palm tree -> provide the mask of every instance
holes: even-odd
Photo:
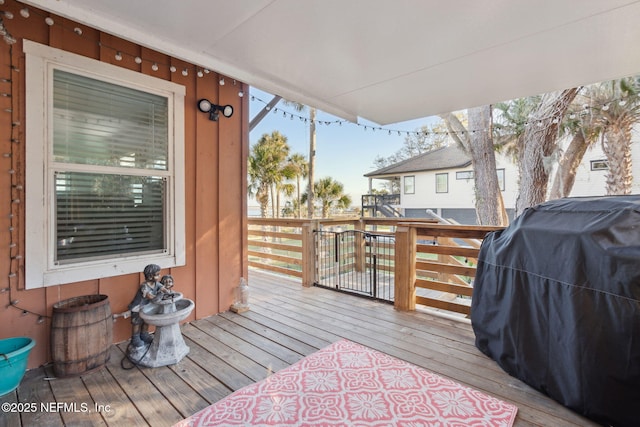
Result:
[[[280,204],[278,201],[278,216],[282,215],[284,217],[295,217],[296,212],[292,211],[292,208],[296,206],[288,200],[287,200],[284,207],[280,210]],[[280,190],[286,197],[290,198],[295,192],[295,188],[294,184],[290,183],[285,183],[280,185]]]
[[[640,120],[640,99],[637,82],[634,78],[624,78],[603,83],[589,88],[589,93],[591,97],[591,103],[590,108],[599,124],[603,129],[602,147],[607,159],[609,167],[606,180],[607,195],[617,195],[630,194],[632,189],[631,140],[633,125]]]
[[[297,199],[296,208],[296,217],[301,219],[301,179],[306,178],[309,172],[309,164],[303,154],[295,153],[288,158],[288,164],[292,171],[293,175],[296,179],[296,201]]]
[[[269,199],[269,192],[270,184],[268,183],[267,172],[265,167],[266,163],[265,159],[266,155],[264,147],[256,145],[252,149],[252,151],[248,158],[248,167],[249,183],[248,194],[255,197],[260,206],[260,214],[262,218],[266,218]]]
[[[314,186],[317,199],[321,201],[322,211],[322,218],[328,218],[330,213],[331,209],[347,209],[351,204],[351,199],[348,195],[344,194],[344,186],[339,182],[334,180],[330,177],[325,177],[316,182]],[[307,199],[307,194],[303,195],[303,199]]]
[[[282,172],[284,163],[289,153],[289,148],[286,137],[277,131],[274,131],[270,134],[263,134],[259,140],[252,148],[249,158],[248,172],[249,174],[249,195],[255,195],[256,199],[260,205],[261,216],[266,218],[266,214],[271,192],[272,208],[272,213],[275,218],[275,199],[274,195],[276,186],[282,181]]]
[[[309,136],[310,136],[309,147],[308,173],[307,198],[308,218],[313,218],[314,208],[314,181],[315,171],[316,149],[316,108],[309,108],[309,123],[310,127]],[[306,109],[305,105],[288,101],[284,103],[288,105],[293,105],[296,111],[300,112]]]
[[[288,180],[294,179],[296,174],[295,166],[291,164],[288,156],[281,164],[275,180],[272,187],[275,195],[275,201],[276,199],[274,217],[280,217],[280,196],[283,192],[286,197],[290,197],[293,194],[294,188],[293,184],[285,182]],[[287,145],[287,153],[289,148]]]

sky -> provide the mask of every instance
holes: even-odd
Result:
[[[340,118],[318,110],[316,119],[330,124],[316,124],[316,165],[315,180],[329,176],[343,184],[346,194],[351,196],[353,206],[360,206],[360,195],[368,193],[368,179],[362,175],[375,170],[374,159],[379,156],[385,157],[393,154],[403,147],[407,131],[414,132],[424,125],[432,125],[437,118],[424,118],[383,126],[364,120],[355,125]],[[288,106],[281,100],[250,133],[249,138],[251,147],[265,134],[271,134],[275,129],[286,137],[292,153],[302,153],[308,161],[309,151],[309,123],[305,123],[300,117],[308,118],[309,110],[297,112],[294,106]],[[272,99],[273,95],[252,87],[250,91],[250,121]],[[250,204],[255,204],[255,200],[250,199]],[[376,179],[372,183],[376,188]]]

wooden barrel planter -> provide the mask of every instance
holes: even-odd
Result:
[[[51,331],[51,351],[54,372],[57,377],[62,377],[82,374],[103,367],[109,359],[113,333],[113,321],[108,296],[104,295],[88,295],[71,298],[54,304]]]

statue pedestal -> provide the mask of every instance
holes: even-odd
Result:
[[[175,364],[188,354],[190,349],[186,344],[181,333],[179,322],[187,317],[195,307],[194,302],[188,299],[183,299],[181,295],[150,303],[141,310],[140,317],[148,324],[156,327],[152,343],[132,348],[128,351],[128,358],[136,364],[149,367],[157,367]]]

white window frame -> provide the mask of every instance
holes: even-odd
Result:
[[[436,173],[435,176],[435,193],[438,194],[444,194],[449,193],[449,183],[448,181],[449,175],[448,171],[443,173]],[[440,190],[438,186],[438,177],[440,176],[445,176],[446,180],[445,184],[444,184],[446,188],[445,187],[444,191],[438,191]]]
[[[410,175],[412,176],[404,176],[403,185],[403,193],[406,194],[415,194],[415,175]]]
[[[608,170],[609,168],[607,159],[598,159],[596,160],[591,160],[590,163],[590,170],[593,171],[599,171]]]
[[[166,268],[185,265],[186,259],[184,192],[185,184],[184,145],[184,111],[185,87],[171,82],[27,40],[24,40],[26,92],[26,183],[25,206],[26,217],[25,246],[25,288],[29,289],[139,272],[149,263],[154,263]],[[169,142],[167,200],[168,207],[165,228],[167,243],[167,252],[154,254],[119,256],[107,259],[58,264],[54,263],[55,243],[55,193],[49,166],[52,154],[53,134],[52,118],[53,104],[53,69],[59,69],[76,73],[92,78],[166,97],[169,105]],[[149,175],[157,176],[157,171],[149,169]]]
[[[456,180],[465,180],[470,181],[468,180],[474,179],[474,171],[472,170],[469,170],[465,171],[457,171],[456,174]]]

